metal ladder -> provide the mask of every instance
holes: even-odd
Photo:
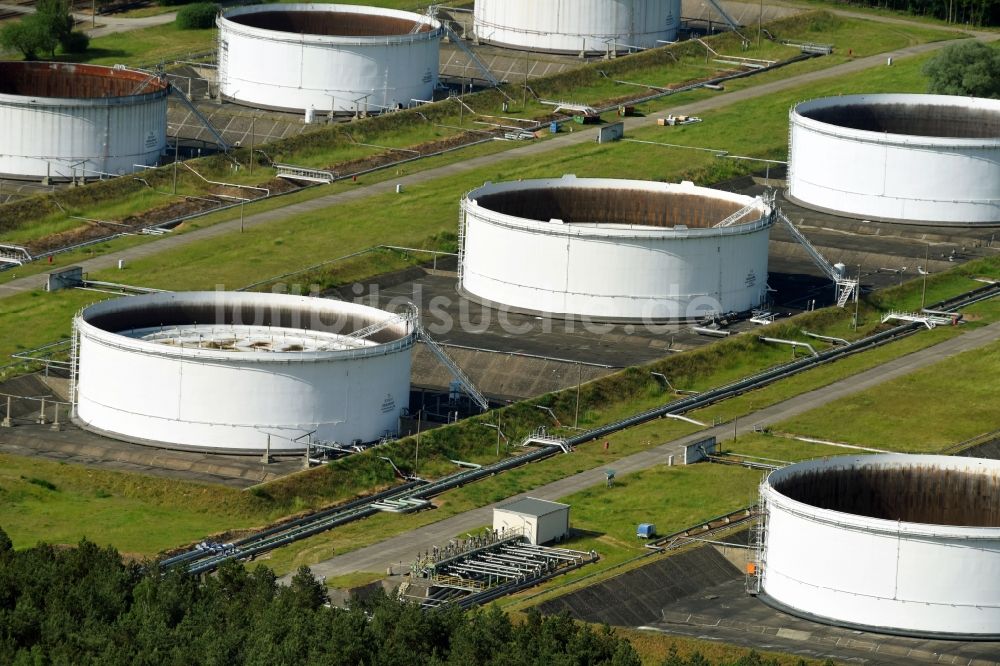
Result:
[[[469,377],[447,353],[441,348],[418,322],[419,337],[449,371],[460,384],[465,393],[484,411],[489,410],[489,403],[487,399],[477,388]]]
[[[745,585],[746,592],[750,595],[755,596],[760,593],[762,586],[762,576],[764,564],[764,545],[766,537],[766,504],[762,493],[760,492],[755,510],[756,517],[749,530],[749,536],[750,556],[746,570]]]
[[[466,208],[466,200],[463,198],[460,204],[458,230],[457,238],[458,252],[458,261],[457,272],[458,284],[461,289],[463,283],[465,242],[467,213]]]
[[[82,313],[82,309],[75,314],[73,321],[71,335],[70,364],[69,390],[70,416],[75,418],[77,411],[77,391],[79,360],[78,352],[79,338],[79,332],[78,321]]]

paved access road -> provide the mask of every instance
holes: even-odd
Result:
[[[133,18],[97,15],[96,22],[91,14],[73,13],[74,19],[78,22],[78,26],[92,38],[100,37],[105,35],[171,23],[176,17],[177,12],[168,12],[151,16]],[[0,11],[5,12],[9,11],[24,14],[30,14],[35,12],[35,7],[20,5],[0,3]]]
[[[247,229],[297,215],[321,210],[371,196],[392,192],[397,183],[409,188],[437,179],[460,175],[476,169],[511,161],[529,162],[534,157],[570,146],[594,142],[596,135],[594,129],[560,134],[549,140],[536,142],[493,155],[482,156],[373,184],[246,216],[243,223]],[[913,46],[873,56],[858,59],[818,71],[805,73],[731,92],[725,92],[713,97],[670,109],[669,113],[685,115],[703,114],[735,103],[763,97],[810,83],[886,65],[887,57],[897,59],[933,51],[944,47],[951,42],[936,42]],[[119,259],[130,261],[149,257],[166,250],[218,237],[236,231],[240,226],[240,221],[236,219],[174,236],[168,236],[137,246],[79,262],[86,273],[114,267]],[[44,288],[45,275],[34,276],[11,280],[0,285],[0,297]],[[626,131],[653,125],[669,112],[664,111],[643,117],[625,119]],[[986,40],[999,39],[1000,35],[980,33],[975,37]]]
[[[737,433],[750,433],[756,424],[768,425],[783,421],[833,401],[868,389],[881,383],[913,372],[963,352],[983,347],[1000,339],[1000,323],[995,323],[963,334],[931,347],[896,359],[872,369],[757,411],[739,419]],[[409,563],[417,553],[435,545],[442,545],[458,535],[492,523],[492,505],[466,512],[310,566],[315,575],[333,577],[358,571],[381,572],[390,564]],[[708,429],[614,461],[615,472],[622,475],[632,473],[665,463],[670,455],[681,456],[685,445],[709,436],[716,436],[720,442],[733,439],[735,427],[730,423]],[[606,481],[603,465],[507,498],[512,499],[530,496],[542,499],[555,500]],[[596,446],[592,443],[582,446]]]

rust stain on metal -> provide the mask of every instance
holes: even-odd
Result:
[[[638,190],[599,188],[546,188],[524,190],[486,195],[477,198],[480,206],[499,213],[541,221],[559,219],[568,224],[594,223],[668,227],[683,225],[693,228],[709,228],[742,209],[740,205],[732,202],[695,195],[671,193],[654,193]]]
[[[366,37],[405,35],[413,32],[419,33],[432,31],[432,25],[423,23],[414,31],[415,21],[384,16],[336,12],[310,11],[268,11],[228,17],[233,22],[251,27],[292,33],[327,36]]]
[[[958,106],[944,106],[920,104],[848,104],[807,111],[802,116],[821,122],[850,129],[914,136],[946,138],[972,138],[993,139],[1000,138],[1000,114],[992,110],[966,108]]]
[[[777,482],[774,486],[777,491],[790,498],[819,508],[874,518],[937,525],[981,527],[1000,527],[1000,478],[995,474],[943,469],[931,466],[906,467],[865,467],[805,472]]]
[[[158,79],[149,80],[149,74],[140,71],[70,63],[12,62],[0,62],[0,93],[30,97],[85,99],[131,96],[142,86],[139,95],[165,91],[168,84]]]

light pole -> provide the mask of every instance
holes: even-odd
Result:
[[[173,170],[173,194],[176,195],[177,191],[177,169],[178,163],[179,141],[179,135],[175,135],[175,150]]]
[[[854,323],[853,329],[856,331],[858,327],[859,307],[861,284],[860,286],[861,267],[859,263],[858,267],[857,278],[857,282],[855,286],[855,292],[854,296],[855,304]]]
[[[929,271],[929,265],[928,267],[929,257],[929,244],[925,248],[925,261],[923,269],[922,290],[921,305],[921,309],[925,306],[927,275]]]
[[[501,425],[500,415],[498,411],[497,416],[497,424],[487,423],[481,423],[479,424],[485,427],[497,430],[497,436],[496,453],[498,459],[499,457],[500,441],[502,437],[505,442],[509,442],[509,438],[502,432]]]
[[[249,172],[251,176],[253,174],[254,152],[255,119],[255,116],[251,115],[250,147],[249,166]]]
[[[420,435],[421,431],[422,413],[422,409],[418,411],[418,420],[416,437],[415,450],[414,476],[418,476],[419,451]]]
[[[497,426],[496,455],[499,460],[499,455],[501,435],[501,425],[500,414],[498,410],[497,417]]]
[[[582,366],[578,361],[578,380],[576,394],[576,402],[574,422],[574,429],[578,429],[578,422],[580,402],[580,394],[582,379]]]

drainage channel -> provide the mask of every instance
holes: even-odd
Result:
[[[161,561],[160,565],[164,570],[182,566],[189,572],[196,574],[211,572],[228,559],[247,559],[259,554],[313,535],[378,513],[378,504],[421,506],[416,500],[428,500],[437,495],[489,476],[555,455],[570,448],[667,415],[676,415],[714,403],[766,385],[819,365],[885,344],[923,329],[923,325],[911,322],[826,351],[785,364],[699,394],[685,397],[615,422],[584,432],[555,444],[543,446],[530,452],[477,468],[463,471],[432,482],[413,480],[395,488],[274,527],[230,544],[204,544]],[[932,305],[927,308],[945,312],[952,312],[1000,294],[1000,283],[994,283]]]

